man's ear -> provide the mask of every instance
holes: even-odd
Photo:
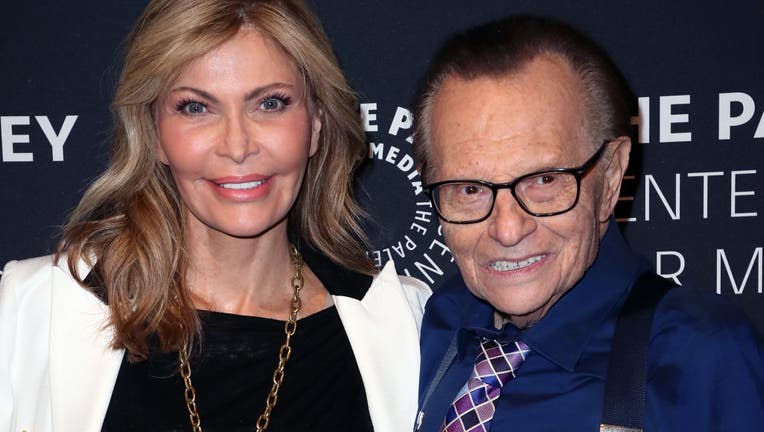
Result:
[[[309,151],[309,156],[313,156],[318,148],[319,141],[322,124],[323,110],[319,107],[315,107],[312,117],[311,126],[310,144]]]
[[[598,217],[599,222],[606,222],[612,214],[619,197],[622,180],[628,166],[631,146],[631,139],[626,136],[621,136],[612,141],[610,145],[612,149],[610,157],[605,158],[607,163],[603,178],[603,186]]]

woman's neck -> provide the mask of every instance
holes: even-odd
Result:
[[[187,283],[198,309],[285,320],[288,316],[293,292],[291,281],[296,269],[291,259],[290,246],[286,230],[286,222],[257,237],[249,238],[235,238],[216,231],[189,229]],[[306,316],[324,308],[327,300],[327,293],[320,282],[307,266],[303,266],[304,283],[301,297],[303,309],[299,316]]]

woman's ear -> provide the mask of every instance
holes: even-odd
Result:
[[[165,152],[164,151],[161,140],[161,133],[159,124],[160,122],[160,115],[158,106],[165,100],[163,95],[155,101],[151,103],[152,117],[153,122],[154,136],[156,141],[155,148],[155,158],[160,162],[165,165],[169,165],[169,161]]]
[[[167,157],[159,140],[157,140],[156,149],[156,159],[160,162],[165,165],[169,165],[169,163]]]
[[[310,141],[309,156],[313,156],[318,148],[320,133],[322,125],[323,109],[319,107],[314,107],[311,124],[311,134]]]

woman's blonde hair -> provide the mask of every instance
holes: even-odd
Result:
[[[111,310],[111,325],[115,328],[114,348],[126,348],[132,359],[144,359],[148,353],[147,342],[148,335],[157,334],[163,350],[178,349],[193,341],[199,329],[199,320],[185,282],[188,261],[183,205],[169,169],[157,161],[156,151],[158,140],[155,118],[156,105],[185,65],[215,48],[235,35],[242,26],[250,26],[277,43],[301,71],[314,104],[320,111],[322,126],[317,153],[309,160],[302,190],[289,216],[290,229],[304,241],[344,267],[367,274],[374,273],[364,251],[364,237],[359,222],[362,212],[351,196],[353,174],[367,152],[355,94],[349,87],[319,21],[301,0],[154,0],[146,7],[127,39],[125,61],[112,107],[115,118],[112,159],[108,168],[88,189],[64,229],[57,256],[67,255],[69,269],[81,284],[84,278],[75,271],[80,258],[98,267],[99,284]]]

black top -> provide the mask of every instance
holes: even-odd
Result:
[[[199,312],[202,323],[202,346],[192,353],[190,360],[198,410],[203,431],[254,431],[257,418],[262,413],[278,361],[278,351],[285,338],[283,321],[215,312]],[[270,416],[268,432],[289,431],[373,431],[363,383],[351,348],[335,306],[299,320],[297,330],[292,339],[292,355],[287,364],[277,403]],[[156,340],[150,340],[149,360],[132,364],[123,360],[102,429],[103,432],[132,431],[190,431],[191,427],[184,397],[184,385],[179,373],[177,352],[162,353]],[[321,253],[302,245],[299,249],[305,261],[331,294],[363,299],[373,279],[338,266]],[[98,293],[99,274],[97,265],[85,281]],[[102,298],[108,303],[105,293],[101,291]]]
[[[254,431],[257,418],[263,411],[273,372],[278,362],[278,350],[284,340],[284,321],[212,312],[200,312],[203,325],[202,349],[191,356],[192,381],[196,390],[198,411],[204,431]],[[268,431],[372,431],[364,388],[351,348],[335,308],[331,307],[298,321],[297,331],[292,339],[292,356],[287,364],[277,403],[271,415]],[[161,353],[154,340],[149,360],[132,364],[123,359],[102,431],[191,431],[184,395],[184,385],[179,373],[177,352]]]

